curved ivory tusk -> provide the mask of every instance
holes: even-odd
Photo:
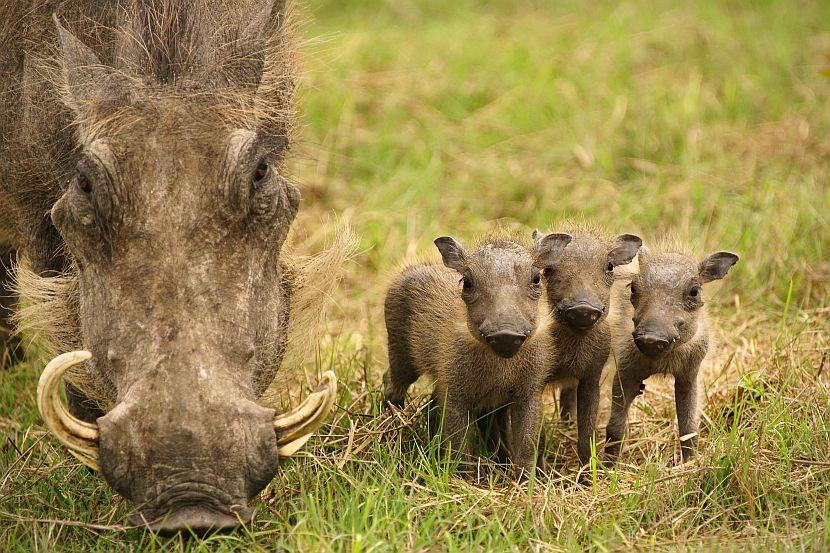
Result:
[[[309,433],[292,441],[280,445],[278,449],[278,454],[280,458],[287,458],[292,456],[303,447],[308,440],[313,436],[313,433]]]
[[[297,407],[283,414],[275,416],[274,425],[277,436],[278,452],[281,457],[288,457],[294,454],[306,443],[313,433],[323,422],[330,412],[335,400],[337,389],[337,379],[333,371],[326,371],[316,389]]]
[[[91,352],[81,350],[61,354],[48,363],[40,378],[37,391],[37,402],[39,411],[49,431],[65,445],[73,455],[86,465],[95,470],[100,470],[98,459],[98,438],[99,434],[97,424],[81,421],[69,413],[61,400],[60,391],[63,375],[71,367],[88,360],[92,357]]]

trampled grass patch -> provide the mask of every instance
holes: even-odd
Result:
[[[346,215],[361,239],[362,253],[349,264],[316,359],[305,364],[309,380],[331,366],[342,382],[337,413],[304,455],[289,461],[263,493],[253,526],[232,534],[196,539],[160,538],[124,526],[129,506],[46,435],[33,401],[40,367],[28,361],[0,370],[0,550],[112,550],[116,549],[255,550],[614,550],[636,548],[734,550],[829,550],[830,546],[830,248],[828,168],[830,164],[830,82],[825,75],[830,44],[830,7],[827,3],[675,2],[584,3],[567,1],[314,0],[307,5],[305,73],[301,83],[301,118],[291,173],[305,194],[294,242],[313,250],[321,223],[331,213]],[[386,363],[382,302],[387,277],[403,257],[430,250],[433,238],[446,233],[469,239],[497,224],[549,229],[569,216],[587,217],[618,231],[637,232],[647,240],[670,233],[690,242],[701,255],[719,248],[737,251],[742,259],[724,283],[706,291],[718,339],[704,367],[705,403],[698,460],[681,466],[670,382],[651,381],[632,409],[630,437],[617,470],[607,473],[599,465],[587,486],[576,485],[575,429],[556,420],[552,396],[546,419],[548,472],[526,487],[511,484],[504,469],[484,460],[477,481],[461,480],[428,437],[423,383],[402,413],[385,410],[379,388]]]

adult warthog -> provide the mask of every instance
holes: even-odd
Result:
[[[274,477],[279,457],[294,453],[330,410],[336,381],[330,372],[302,406],[282,415],[256,403],[276,374],[286,348],[292,275],[279,256],[300,201],[299,191],[279,174],[288,149],[294,87],[290,62],[291,44],[284,7],[269,0],[18,0],[0,4],[0,252],[6,260],[25,255],[32,270],[18,269],[17,291],[31,298],[21,305],[30,326],[51,329],[50,338],[66,352],[48,364],[39,386],[39,407],[50,429],[81,460],[100,471],[114,489],[137,504],[132,522],[167,531],[232,527],[251,518],[250,500]],[[8,305],[3,303],[0,333],[5,355],[10,350]],[[62,374],[73,365],[67,385],[68,409],[58,399]],[[8,296],[13,283],[4,264],[1,296]]]

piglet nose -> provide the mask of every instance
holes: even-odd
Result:
[[[527,336],[522,334],[511,331],[500,331],[486,336],[486,341],[496,354],[504,358],[509,358],[514,356],[518,351],[526,340]]]
[[[581,303],[565,310],[563,314],[569,325],[580,330],[586,330],[594,326],[599,320],[603,313],[603,310],[586,303]]]
[[[651,357],[658,356],[666,352],[676,339],[672,338],[668,338],[649,334],[639,334],[635,332],[633,335],[635,343],[639,350],[646,355]]]

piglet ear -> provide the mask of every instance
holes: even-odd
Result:
[[[556,263],[561,256],[565,248],[572,241],[572,236],[565,233],[551,233],[544,235],[540,235],[539,231],[534,231],[534,251],[536,259],[536,265],[540,267],[547,267]]]
[[[461,244],[453,238],[448,236],[436,238],[433,242],[441,253],[444,265],[460,272],[464,270],[467,266],[466,258],[467,254],[465,250]]]
[[[612,241],[612,248],[608,255],[608,260],[615,266],[627,264],[631,262],[642,245],[642,239],[636,235],[630,234],[622,234],[615,237]]]
[[[699,276],[702,283],[704,283],[724,278],[727,274],[729,270],[739,259],[738,255],[728,252],[721,251],[713,254],[704,259],[699,266]]]

